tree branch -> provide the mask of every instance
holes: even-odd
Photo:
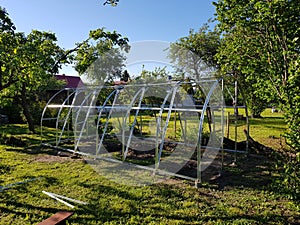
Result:
[[[54,73],[56,68],[57,68],[60,63],[64,60],[67,59],[68,56],[72,54],[72,53],[77,51],[81,46],[89,40],[88,38],[86,41],[84,41],[76,46],[75,48],[65,51],[67,52],[57,60],[51,69],[50,72]]]
[[[116,6],[118,4],[119,0],[107,0],[102,4],[104,5],[108,4],[112,6]]]

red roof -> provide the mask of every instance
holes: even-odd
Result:
[[[62,75],[55,75],[56,79],[58,80],[62,80],[66,82],[66,84],[65,88],[78,88],[83,87],[85,86],[80,77],[76,76],[69,76],[64,74]]]
[[[124,81],[114,81],[114,83],[112,84],[117,85],[126,85],[128,83]]]

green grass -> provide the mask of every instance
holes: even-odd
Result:
[[[271,109],[267,109],[261,114],[262,118],[249,118],[249,123],[250,127],[249,132],[250,136],[259,142],[269,147],[276,149],[285,148],[285,141],[283,135],[286,129],[286,124],[284,120],[283,113],[276,112],[271,114]],[[243,141],[247,139],[243,130],[247,128],[245,121],[238,121],[237,126],[237,141]],[[235,140],[235,123],[231,121],[229,129],[229,139]],[[245,112],[243,109],[239,109],[239,114],[245,116]],[[226,111],[230,112],[230,115],[233,115],[233,109],[227,109]],[[225,129],[225,136],[227,136],[227,129]],[[227,116],[227,113],[224,114]]]
[[[286,125],[284,121],[283,114],[278,112],[274,113],[271,113],[271,109],[266,109],[262,114],[262,118],[249,118],[250,130],[250,135],[257,141],[269,147],[277,149],[284,147],[284,139],[282,136],[286,128]],[[169,123],[167,131],[166,137],[178,141],[183,141],[183,133],[182,128],[185,129],[184,124],[184,119],[182,115],[182,126],[181,126],[179,117],[177,117],[176,122],[176,135],[175,132],[174,114],[172,114]],[[189,138],[195,138],[197,135],[197,130],[199,121],[198,117],[194,116],[195,117],[187,117],[187,129]],[[238,142],[247,140],[244,131],[247,127],[245,120],[238,120],[237,125],[237,140]],[[151,136],[149,133],[152,133],[153,137],[156,127],[152,127],[152,132],[150,130],[149,125],[149,121],[156,121],[153,117],[143,115],[143,132],[144,136]],[[229,132],[225,125],[224,132],[225,137],[229,137],[230,139],[235,140],[235,124],[232,120],[229,124]],[[227,112],[229,112],[232,117],[234,113],[232,108],[225,110],[224,116],[225,124],[227,119]],[[206,119],[204,122],[203,131],[205,133],[209,132],[209,127]],[[246,114],[244,109],[239,109],[239,115],[245,116]],[[167,115],[165,112],[163,115],[163,119],[165,119]],[[139,116],[137,122],[141,124]],[[133,121],[133,116],[131,116],[131,121]]]
[[[25,125],[8,125],[0,127],[0,132],[22,139],[27,145],[19,147],[0,145],[0,186],[4,186],[18,182],[35,178],[39,179],[16,185],[0,192],[0,225],[15,224],[36,224],[60,210],[68,210],[76,212],[68,221],[71,225],[94,224],[245,224],[296,224],[300,222],[300,209],[298,204],[286,198],[283,194],[275,192],[269,185],[278,175],[272,159],[268,159],[262,156],[239,156],[237,166],[226,165],[223,178],[219,181],[210,182],[197,190],[192,183],[184,180],[171,179],[163,183],[147,186],[133,187],[116,183],[95,172],[90,165],[80,158],[62,157],[56,156],[53,150],[39,147],[40,139],[39,135],[29,133]],[[272,147],[277,147],[274,141],[284,131],[285,125],[281,115],[270,115],[266,112],[261,119],[251,119],[251,135],[256,140],[268,143]],[[90,205],[73,204],[77,206],[72,209],[42,193],[43,190],[87,202]]]

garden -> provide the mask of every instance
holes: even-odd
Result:
[[[130,52],[147,53],[163,42],[145,41],[136,45],[129,43],[129,39],[115,31],[98,28],[90,31],[86,38],[67,49],[59,45],[56,34],[48,31],[31,30],[28,34],[18,31],[5,8],[0,8],[0,225],[12,224],[17,225],[46,223],[57,215],[68,217],[64,223],[69,224],[266,224],[300,224],[300,95],[299,18],[300,6],[297,0],[267,1],[257,0],[241,2],[235,1],[219,0],[213,3],[216,12],[215,19],[171,43],[153,58],[138,60],[142,69],[132,73],[130,66],[140,66],[135,62],[128,63]],[[56,78],[62,67],[70,65],[80,77],[87,80],[78,87],[70,87],[65,75],[61,75],[62,81]],[[107,0],[102,7],[119,7],[120,0]],[[164,62],[160,56],[167,54],[168,62]],[[145,46],[135,52],[135,46]]]
[[[247,156],[243,154],[237,156],[236,165],[224,164],[223,177],[205,182],[201,188],[194,188],[194,183],[188,180],[172,177],[160,183],[144,186],[130,186],[119,184],[104,177],[93,169],[82,157],[45,147],[41,147],[39,135],[30,133],[26,125],[19,124],[9,124],[1,126],[1,204],[1,224],[36,224],[62,210],[73,211],[74,215],[68,219],[68,224],[295,224],[299,223],[299,207],[298,202],[288,197],[287,193],[277,184],[283,168],[278,167],[276,158],[278,153],[286,147],[282,134],[285,130],[286,126],[281,113],[271,113],[271,109],[266,109],[263,113],[262,118],[250,120],[251,128],[251,137],[265,147],[265,151],[259,148],[257,152],[251,151]],[[74,209],[44,194],[43,191],[57,194],[88,203],[89,204],[71,203]],[[234,159],[234,154],[228,153],[227,157]],[[49,128],[49,134],[54,132],[54,128]]]

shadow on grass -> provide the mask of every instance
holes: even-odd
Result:
[[[2,174],[6,174],[10,172],[11,171],[11,167],[9,166],[0,164],[0,176]]]
[[[165,207],[177,208],[179,201],[170,201],[165,199],[185,199],[183,192],[179,189],[166,184],[157,184],[153,186],[140,187],[126,186],[117,184],[113,185],[107,185],[83,183],[79,185],[91,191],[94,194],[88,199],[89,205],[84,206],[77,209],[78,218],[74,218],[74,222],[81,224],[93,224],[96,220],[98,225],[107,222],[114,224],[114,221],[119,224],[124,224],[132,218],[135,218],[135,224],[149,224],[143,220],[147,217],[161,218],[162,215],[158,215],[162,212],[167,213]],[[69,221],[72,222],[72,217]]]
[[[3,145],[7,143],[2,143],[12,138],[12,142],[9,142],[8,145],[11,146],[24,147],[32,145],[37,145],[41,143],[41,138],[40,127],[36,127],[36,129],[35,133],[30,132],[26,124],[8,124],[0,126],[0,141]],[[52,128],[48,128],[44,127],[43,138],[46,139],[53,139],[55,140],[56,131]]]
[[[29,133],[29,131],[26,125],[24,124],[8,124],[0,126],[0,132],[6,134],[11,134],[16,135],[25,134]]]
[[[285,127],[286,125],[286,123],[282,117],[264,117],[262,118],[258,118],[250,119],[250,125],[254,125],[265,126],[265,125],[269,126],[273,126],[277,127],[275,126]]]
[[[85,188],[89,189],[93,195],[89,199],[89,205],[83,206],[76,210],[77,218],[70,218],[69,221],[72,225],[72,222],[80,224],[93,224],[93,222],[97,221],[97,224],[102,224],[106,222],[120,221],[120,218],[125,219],[134,214],[134,212],[138,212],[138,210],[134,204],[131,204],[131,209],[128,211],[124,210],[124,200],[122,204],[122,199],[129,200],[131,202],[135,202],[140,200],[133,195],[126,191],[117,188],[112,186],[107,186],[99,184],[95,184],[81,183],[80,185]],[[118,198],[120,202],[116,202],[116,198]],[[111,198],[111,202],[106,200]]]
[[[45,147],[38,145],[32,145],[27,147],[21,148],[17,148],[12,146],[8,146],[6,149],[6,151],[22,153],[29,154],[41,154],[54,155],[56,156],[58,152],[59,151],[51,148]]]
[[[268,189],[268,185],[271,184],[274,179],[271,173],[275,171],[275,163],[266,157],[258,155],[251,154],[247,157],[243,156],[239,156],[235,163],[231,163],[228,160],[227,163],[224,167],[222,172],[222,176],[218,179],[210,183],[217,184],[220,190],[235,188],[249,188],[259,190],[263,190]]]
[[[151,191],[146,191],[139,195],[132,193],[132,186],[125,190],[116,187],[82,183],[84,187],[91,189],[94,194],[89,205],[76,209],[76,216],[69,219],[69,223],[86,224],[102,224],[107,223],[116,224],[132,224],[129,222],[134,220],[134,224],[147,224],[151,223],[168,224],[176,224],[202,224],[222,221],[222,224],[230,224],[234,222],[238,224],[265,224],[278,223],[285,224],[289,221],[293,221],[288,224],[296,224],[297,218],[291,218],[287,215],[282,215],[274,213],[262,214],[257,215],[247,211],[243,211],[241,207],[238,212],[234,213],[226,210],[231,206],[224,205],[224,209],[218,208],[213,209],[214,213],[211,215],[211,207],[214,201],[210,201],[215,196],[199,192],[199,195],[195,196],[194,204],[198,205],[200,200],[202,206],[198,213],[189,213],[189,210],[185,211],[180,211],[181,201],[185,201],[187,197],[181,189],[165,184],[154,185],[156,187],[148,187]],[[136,192],[140,191],[143,192],[143,188],[136,188]],[[111,199],[111,201],[105,201],[101,200],[101,195],[103,199]],[[118,195],[118,200],[114,199]],[[126,200],[130,201],[129,205]],[[128,210],[127,206],[131,207]]]
[[[34,191],[32,191],[30,185],[37,185],[40,187],[44,187],[51,186],[58,183],[57,178],[45,176],[41,177],[26,176],[21,177],[19,182],[14,183],[6,185],[0,192],[0,212],[3,212],[3,217],[5,213],[6,214],[10,214],[17,218],[23,218],[23,221],[30,217],[32,218],[31,222],[42,222],[40,221],[34,221],[32,220],[37,219],[41,212],[45,212],[48,214],[55,214],[59,209],[55,207],[41,206],[38,204],[34,205],[36,201],[31,201],[32,203],[27,202],[28,199],[27,194],[35,198],[37,203],[38,203],[40,197],[41,196]],[[40,182],[37,184],[34,182]],[[26,196],[23,195],[26,194]]]
[[[250,188],[254,189],[261,190],[267,189],[269,184],[274,180],[272,173],[275,172],[275,161],[264,155],[250,154],[248,156],[244,155],[237,155],[237,159],[234,165],[232,163],[234,160],[234,153],[225,153],[224,158],[224,166],[221,174],[222,176],[216,179],[202,179],[213,185],[217,185],[220,190],[228,189],[233,188]],[[35,146],[28,146],[30,147],[15,149],[17,148],[8,148],[7,151],[13,151],[20,152],[28,154],[45,154],[50,155],[57,156],[58,150],[52,149],[47,147]],[[182,174],[184,175],[196,178],[194,174],[197,174],[196,170],[196,166],[192,166]],[[106,190],[100,187],[95,188],[91,186],[92,190],[94,190],[101,193],[111,192],[115,194],[116,190]],[[110,165],[109,169],[113,171],[119,171],[119,163],[115,167]],[[0,165],[0,173],[2,170],[9,172],[10,168],[4,166],[2,169]],[[125,192],[124,193],[118,192],[118,195],[123,196]],[[87,187],[88,184],[82,184],[82,186]],[[65,154],[70,156],[73,154],[67,153]],[[122,173],[120,172],[119,176],[121,176]],[[219,161],[222,159],[218,159]],[[133,196],[129,196],[130,198]]]

